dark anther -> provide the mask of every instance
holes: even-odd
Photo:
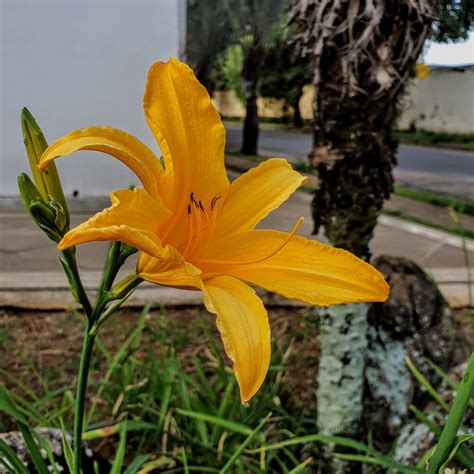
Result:
[[[194,197],[194,193],[193,191],[190,195],[190,201],[197,207],[198,207],[198,203],[196,201]]]
[[[204,214],[205,212],[205,210],[203,205],[200,199],[199,201],[199,207]]]
[[[188,204],[187,211],[189,216],[190,214],[191,216],[191,204]]]
[[[211,202],[211,210],[213,210],[217,202],[221,197],[222,196],[214,196]]]

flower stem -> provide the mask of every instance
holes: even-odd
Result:
[[[77,384],[74,417],[74,451],[73,449],[74,459],[73,467],[74,471],[73,474],[81,474],[81,458],[82,436],[84,420],[84,415],[85,401],[88,381],[91,358],[95,339],[95,334],[90,334],[91,320],[86,320],[78,377]]]
[[[78,300],[82,306],[88,319],[90,320],[92,316],[92,307],[86,292],[83,286],[79,273],[76,260],[74,248],[70,248],[63,251],[62,254],[64,258],[64,262],[67,264],[67,268],[64,268],[70,284],[71,290],[77,297]]]

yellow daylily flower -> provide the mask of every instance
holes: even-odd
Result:
[[[172,58],[166,63],[156,62],[148,73],[143,103],[146,120],[163,154],[163,165],[143,143],[123,131],[105,127],[90,127],[72,132],[53,143],[42,155],[39,167],[44,170],[55,158],[81,150],[96,150],[117,158],[132,170],[143,184],[143,188],[111,192],[112,205],[67,233],[57,247],[63,249],[87,242],[117,240],[141,250],[136,271],[140,278],[159,284],[202,291],[206,308],[215,315],[226,353],[232,361],[243,403],[257,392],[265,377],[270,363],[270,327],[262,301],[248,284],[315,305],[329,305],[349,302],[384,301],[388,294],[388,286],[377,270],[348,252],[294,235],[302,221],[289,233],[266,230],[253,230],[259,221],[284,202],[306,180],[283,159],[269,159],[229,184],[224,164],[225,128],[205,89],[197,80],[188,66]]]

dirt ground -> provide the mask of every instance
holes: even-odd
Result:
[[[10,388],[18,387],[17,382],[23,383],[41,397],[46,389],[50,391],[67,386],[74,387],[82,338],[82,315],[75,313],[0,310],[0,346],[2,350],[0,361],[0,379]],[[312,317],[308,309],[280,308],[269,310],[272,333],[277,351],[283,353],[291,346],[290,355],[285,364],[285,381],[291,394],[292,404],[314,415],[315,406],[314,391],[318,355],[317,342],[318,329],[316,318]],[[147,325],[154,331],[160,331],[160,325],[166,324],[166,329],[171,335],[170,344],[176,345],[183,368],[192,365],[192,357],[208,350],[203,331],[211,334],[223,351],[219,335],[213,323],[213,316],[198,308],[174,308],[170,310],[152,310],[147,318]],[[139,311],[125,311],[116,314],[100,329],[100,337],[106,348],[114,353],[137,324]],[[108,367],[98,357],[90,379],[99,383]],[[160,351],[159,342],[152,348],[158,358]],[[227,366],[232,364],[226,359]]]

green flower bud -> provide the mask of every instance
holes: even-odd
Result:
[[[18,178],[18,184],[21,197],[24,206],[38,226],[55,242],[59,242],[68,229],[68,222],[67,215],[61,204],[51,198],[46,202],[39,191],[27,174],[23,173]]]
[[[44,201],[42,195],[35,184],[32,181],[26,173],[22,173],[17,177],[18,186],[21,198],[25,209],[29,210],[29,207],[32,202]]]
[[[24,142],[34,182],[38,190],[45,201],[49,199],[58,202],[61,206],[69,226],[69,214],[67,204],[56,167],[53,163],[49,165],[47,170],[41,172],[37,166],[39,163],[41,156],[48,146],[45,138],[40,128],[28,109],[24,108],[21,114],[21,122]]]

